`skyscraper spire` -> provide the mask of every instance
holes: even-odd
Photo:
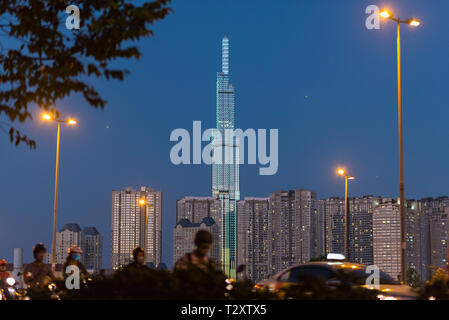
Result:
[[[222,73],[227,74],[229,74],[229,38],[225,35],[222,40]]]

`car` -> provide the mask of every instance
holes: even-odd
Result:
[[[360,264],[343,261],[328,260],[296,265],[288,268],[280,272],[266,280],[259,282],[253,287],[257,290],[267,290],[277,295],[281,298],[286,298],[285,294],[289,288],[303,284],[310,278],[321,280],[330,289],[335,288],[341,285],[341,273],[351,278],[352,283],[354,287],[378,290],[377,298],[380,300],[414,300],[418,298],[418,294],[414,289],[395,280],[385,273],[379,270],[379,286],[375,287],[365,280],[373,273],[371,268],[367,270],[368,266]]]

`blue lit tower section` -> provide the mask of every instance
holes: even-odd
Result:
[[[214,139],[214,156],[220,154],[221,161],[216,161],[212,163],[212,195],[221,200],[222,217],[220,242],[221,248],[221,263],[223,271],[231,278],[235,278],[236,274],[236,252],[237,248],[236,243],[237,234],[236,229],[236,204],[240,197],[239,186],[238,145],[238,141],[227,141],[231,139],[225,139],[225,129],[234,129],[234,86],[230,83],[229,66],[229,39],[225,36],[222,40],[222,71],[217,73],[217,80],[216,93],[217,101],[216,112],[217,130],[222,136],[221,141]]]

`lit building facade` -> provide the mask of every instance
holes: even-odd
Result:
[[[385,202],[380,204],[374,209],[373,218],[373,252],[374,264],[386,273],[395,279],[399,279],[401,272],[401,235],[400,212],[400,207],[396,202],[390,201],[383,201]]]
[[[82,231],[81,238],[81,247],[83,251],[82,257],[82,261],[86,268],[92,272],[99,272],[102,268],[102,262],[103,240],[102,236],[95,227],[84,227]]]
[[[201,223],[202,220],[207,217],[212,217],[218,225],[221,221],[221,201],[214,197],[198,197],[188,196],[178,200],[177,201],[176,222],[182,219],[186,219],[194,223]]]
[[[214,243],[210,252],[209,255],[211,259],[218,263],[220,250],[218,238],[219,232],[219,228],[215,221],[210,217],[204,217],[200,223],[193,223],[187,219],[181,218],[176,225],[174,229],[173,236],[173,243],[174,247],[173,254],[173,262],[175,263],[185,254],[193,251],[195,246],[194,245],[194,238],[196,233],[200,230],[207,230],[213,235],[214,239]]]
[[[298,189],[289,191],[278,191],[270,194],[270,219],[271,227],[270,274],[274,274],[290,266],[296,264],[309,262],[311,258],[319,257],[322,253],[319,246],[321,234],[320,229],[319,222],[317,194],[311,191]]]
[[[448,233],[449,227],[448,223],[449,205],[449,197],[440,197],[438,198],[423,198],[418,203],[421,212],[420,231],[421,238],[420,263],[418,268],[421,281],[429,280],[437,268],[446,268],[446,263],[448,248]]]
[[[145,257],[146,263],[150,263],[155,266],[159,265],[161,261],[162,221],[162,192],[146,187],[141,187],[139,191],[131,188],[112,192],[112,219],[111,242],[111,268],[117,269],[125,265],[131,261],[131,254],[133,249],[137,247],[145,248]],[[145,233],[145,225],[148,226]]]
[[[344,253],[344,212],[345,206],[344,199],[337,197],[333,197],[319,200],[319,212],[322,219],[321,231],[323,242],[323,254],[326,255],[329,253]]]
[[[68,255],[68,249],[73,245],[81,246],[82,231],[79,225],[75,223],[68,223],[63,226],[56,234],[56,264],[64,264]],[[51,257],[51,252],[49,252],[49,256]],[[47,261],[51,261],[51,258],[49,260]]]
[[[237,243],[237,259],[238,265],[244,264],[246,267],[246,276],[254,282],[257,282],[268,278],[270,274],[270,266],[269,262],[271,247],[271,236],[270,207],[269,198],[252,198],[247,197],[237,203],[237,228],[238,232]]]

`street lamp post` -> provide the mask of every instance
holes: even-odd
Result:
[[[401,232],[401,280],[405,283],[407,274],[406,267],[406,258],[405,219],[405,206],[404,187],[403,142],[402,108],[402,94],[401,71],[401,48],[400,25],[403,24],[407,24],[413,27],[418,27],[421,23],[418,19],[412,18],[404,20],[397,18],[388,10],[383,10],[379,12],[380,17],[394,21],[397,23],[397,76],[398,98],[398,128],[399,150],[399,174],[400,208]]]
[[[337,173],[345,178],[345,203],[344,224],[344,254],[347,259],[348,256],[348,180],[356,179],[354,178],[356,177],[346,174],[346,171],[341,168],[337,170]]]
[[[144,227],[145,229],[143,233],[143,237],[144,237],[142,246],[145,253],[145,262],[146,260],[146,255],[147,257],[146,251],[147,243],[147,239],[148,233],[147,235],[148,224],[149,206],[145,198],[141,198],[139,201],[139,204],[141,207],[145,206],[145,225]]]
[[[61,123],[65,123],[69,125],[76,125],[77,121],[70,118],[65,120],[57,119],[52,115],[48,113],[44,113],[42,116],[42,119],[48,121],[53,121],[57,122],[57,136],[56,157],[55,180],[54,203],[53,225],[52,240],[52,268],[53,272],[55,271],[56,261],[56,239],[57,217],[58,192],[59,165],[60,138],[61,132]]]

